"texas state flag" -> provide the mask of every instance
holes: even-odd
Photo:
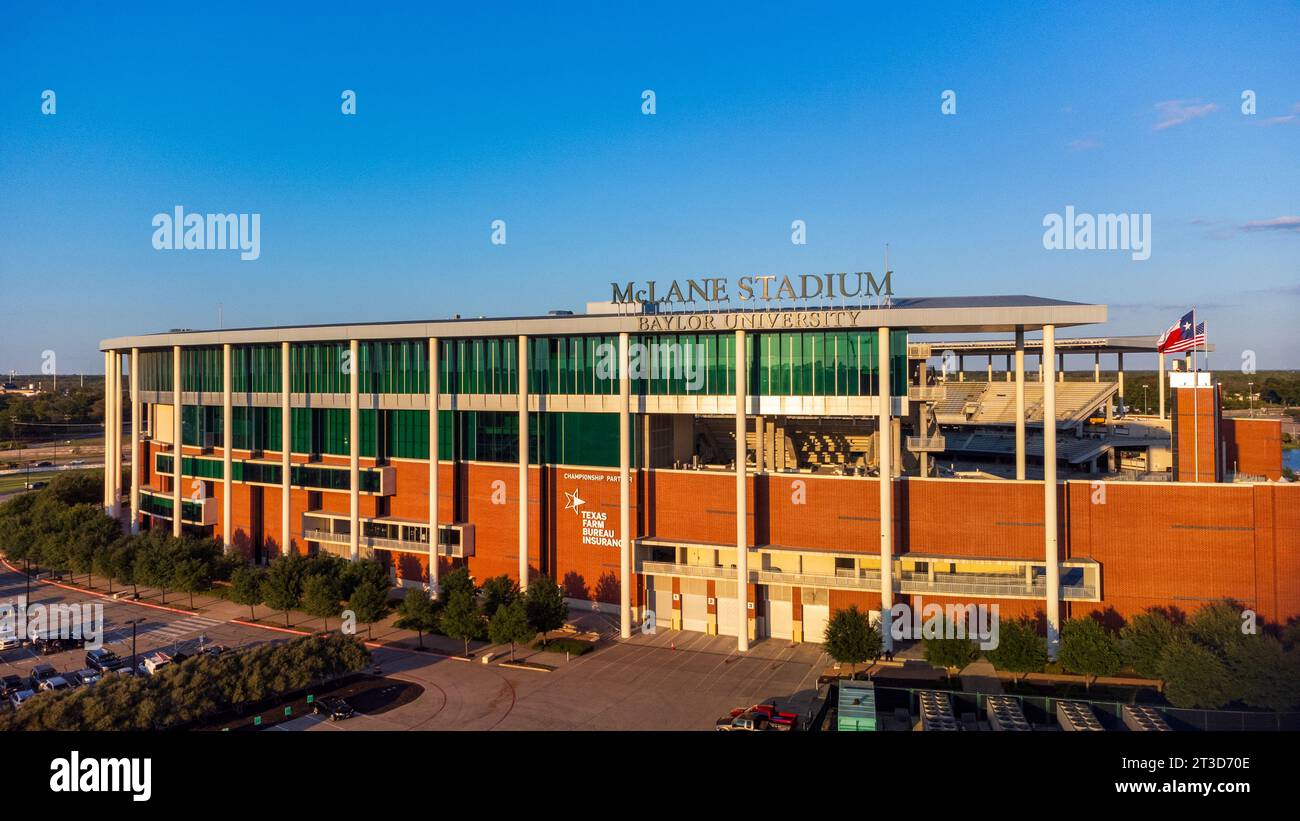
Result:
[[[1161,353],[1172,353],[1190,350],[1205,343],[1205,323],[1195,324],[1195,310],[1185,314],[1180,320],[1165,331],[1158,341],[1157,350]]]

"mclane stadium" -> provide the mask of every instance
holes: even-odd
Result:
[[[108,470],[103,503],[133,527],[203,533],[262,561],[288,551],[378,558],[400,585],[432,585],[452,567],[463,566],[478,580],[505,573],[522,582],[544,573],[560,582],[573,605],[617,616],[624,636],[646,623],[736,637],[740,650],[763,638],[819,642],[831,612],[852,605],[878,613],[917,599],[998,604],[1004,617],[1041,615],[1053,641],[1062,619],[1102,610],[1124,617],[1157,604],[1187,611],[1229,597],[1274,623],[1300,615],[1300,487],[1280,481],[1280,422],[1223,418],[1213,376],[1157,351],[1157,338],[1085,335],[1108,317],[1106,306],[1027,296],[893,298],[888,275],[837,274],[614,284],[609,301],[541,316],[172,332],[106,340],[108,465],[122,461],[124,405],[130,402],[130,488]],[[1136,416],[1124,400],[1124,369],[1159,365],[1159,410]],[[1093,365],[1065,376],[1066,357]],[[1102,381],[1102,359],[1117,378]]]

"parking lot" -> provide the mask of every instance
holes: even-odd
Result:
[[[569,660],[560,654],[520,649],[520,657],[553,669],[549,672],[499,666],[505,654],[497,647],[491,665],[391,647],[374,648],[374,662],[384,675],[420,684],[424,689],[416,700],[372,716],[361,715],[343,722],[296,721],[279,729],[347,730],[354,729],[417,730],[466,729],[551,730],[712,729],[714,720],[732,708],[772,700],[785,709],[804,715],[816,692],[816,675],[828,661],[819,646],[768,640],[755,643],[748,654],[737,654],[734,638],[661,629],[657,635],[637,635],[626,641],[603,639],[593,652]],[[32,582],[30,603],[89,602],[103,605],[105,646],[127,660],[131,653],[131,620],[136,618],[137,657],[156,650],[194,654],[201,644],[232,648],[290,638],[286,633],[200,615],[161,610]],[[85,668],[85,650],[66,650],[41,657],[29,645],[4,652],[0,659],[0,675],[30,676],[36,664],[51,664],[60,674]],[[25,588],[21,573],[4,572],[0,574],[0,601],[21,600]]]

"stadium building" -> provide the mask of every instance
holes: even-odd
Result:
[[[125,505],[118,471],[106,470],[105,506],[137,527],[212,535],[261,562],[288,550],[379,559],[400,585],[432,585],[453,566],[465,566],[478,581],[504,573],[523,582],[544,572],[562,585],[574,605],[616,614],[624,636],[651,618],[658,626],[736,636],[740,649],[761,638],[819,642],[832,611],[850,605],[885,614],[897,602],[999,603],[1003,617],[1042,615],[1053,638],[1062,619],[1102,610],[1122,618],[1155,604],[1191,611],[1212,600],[1233,598],[1271,622],[1300,616],[1300,487],[1282,481],[1279,423],[1223,419],[1211,375],[1160,358],[1159,414],[1134,415],[1123,400],[1124,355],[1156,359],[1154,338],[1057,337],[1061,330],[1106,322],[1107,307],[1026,296],[852,300],[848,288],[816,308],[795,294],[748,294],[759,307],[730,308],[711,279],[703,311],[674,283],[663,300],[616,283],[613,302],[533,317],[170,332],[106,340],[108,465],[122,463],[124,404],[130,402],[130,484]],[[1094,369],[1065,375],[1066,356],[1091,358]],[[1102,381],[1101,356],[1115,357],[1116,381]],[[944,334],[982,337],[947,343]]]

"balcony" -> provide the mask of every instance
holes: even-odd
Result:
[[[361,518],[362,533],[357,544],[362,547],[426,555],[429,549],[427,524],[407,521]],[[350,545],[350,535],[347,531],[348,520],[346,516],[313,512],[304,515],[304,525],[301,535],[302,540],[346,545]],[[446,523],[439,525],[438,555],[453,558],[462,558],[474,555],[474,524]],[[386,534],[375,533],[376,529]]]
[[[907,449],[911,452],[941,452],[946,450],[946,441],[944,435],[933,435],[926,437],[922,437],[910,436],[906,438],[906,443]]]
[[[200,499],[182,498],[182,523],[200,526],[214,526],[218,520],[217,500],[211,497]],[[170,494],[141,489],[140,494],[140,507],[142,512],[160,519],[171,521],[174,501]]]

